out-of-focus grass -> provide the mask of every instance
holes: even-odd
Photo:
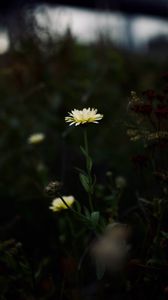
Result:
[[[21,216],[26,229],[22,232],[17,230],[18,238],[25,241],[30,248],[35,247],[29,244],[47,245],[53,239],[54,231],[48,208],[49,202],[45,199],[43,191],[45,185],[52,179],[62,180],[64,184],[64,193],[73,194],[79,199],[83,198],[78,177],[73,167],[83,164],[76,146],[82,143],[81,132],[79,128],[72,129],[69,136],[68,127],[64,120],[67,112],[74,108],[93,107],[98,108],[99,112],[105,115],[100,125],[90,126],[89,135],[91,152],[94,159],[94,168],[99,184],[104,181],[106,171],[111,170],[115,173],[125,175],[132,189],[143,186],[143,180],[139,181],[138,176],[135,172],[130,159],[133,154],[140,149],[136,146],[130,143],[126,134],[127,109],[128,99],[131,90],[140,91],[154,87],[160,75],[168,66],[168,61],[161,62],[151,57],[120,51],[109,44],[99,40],[93,45],[80,45],[68,34],[54,42],[50,41],[45,46],[35,37],[26,37],[22,40],[16,41],[16,45],[6,54],[0,57],[0,96],[1,100],[0,121],[0,185],[1,217],[2,225],[9,221],[17,215]],[[28,145],[27,140],[29,135],[38,132],[43,132],[47,137],[41,145]],[[33,236],[29,236],[33,230]]]

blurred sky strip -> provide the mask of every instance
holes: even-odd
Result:
[[[57,32],[63,33],[68,27],[76,37],[78,39],[83,42],[88,42],[96,40],[100,34],[104,34],[108,36],[118,45],[126,47],[135,47],[133,48],[145,47],[146,43],[152,38],[158,35],[165,35],[165,37],[168,37],[168,22],[164,19],[154,17],[130,15],[126,15],[122,13],[113,13],[109,11],[101,12],[89,10],[71,8],[69,7],[59,7],[55,8],[47,6],[41,6],[36,9],[35,14],[38,24],[43,28],[47,28],[47,30],[53,34]]]
[[[151,39],[160,37],[168,43],[168,21],[164,18],[153,16],[130,14],[126,14],[119,12],[112,12],[109,10],[105,10],[101,11],[78,8],[74,8],[66,6],[59,6],[39,5],[34,8],[32,13],[38,28],[36,32],[44,39],[50,34],[53,38],[58,34],[63,34],[68,28],[77,39],[77,40],[83,43],[88,43],[93,42],[102,35],[107,36],[116,46],[133,51],[144,51],[148,50],[148,45]],[[0,35],[0,54],[4,53],[9,49],[10,43],[9,37],[7,29],[3,26]]]

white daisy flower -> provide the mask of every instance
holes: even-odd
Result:
[[[98,113],[97,114],[97,109],[92,108],[88,107],[90,108],[84,108],[83,110],[79,110],[75,109],[70,112],[69,111],[69,116],[65,117],[65,121],[69,123],[70,126],[73,125],[77,126],[80,125],[88,123],[98,123],[103,117],[103,115]]]

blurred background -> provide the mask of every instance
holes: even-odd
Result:
[[[44,189],[50,180],[59,180],[63,182],[63,194],[72,194],[78,199],[84,200],[83,190],[80,185],[74,166],[80,166],[84,163],[81,158],[79,147],[83,142],[79,128],[69,130],[63,119],[72,108],[94,107],[104,114],[104,118],[99,126],[91,126],[89,134],[91,152],[94,160],[94,169],[99,187],[105,182],[107,171],[124,176],[129,186],[124,206],[130,207],[135,202],[135,191],[140,193],[149,186],[147,172],[144,178],[133,162],[132,157],[143,151],[140,145],[131,144],[126,134],[128,101],[131,91],[135,90],[139,93],[159,86],[161,74],[168,70],[168,2],[164,0],[148,0],[64,1],[36,1],[17,0],[10,2],[1,0],[0,5],[0,151],[0,198],[1,204],[0,217],[1,225],[0,230],[1,240],[13,238],[21,242],[30,259],[34,261],[49,255],[55,257],[57,245],[56,222],[48,208],[51,202],[44,196]],[[28,137],[35,133],[43,133],[46,137],[41,144],[28,144]]]
[[[38,1],[14,0],[10,5],[4,1],[1,2],[1,53],[5,53],[13,41],[12,36],[18,37],[23,35],[23,29],[20,23],[26,23],[32,21],[36,27],[34,29],[39,38],[45,41],[48,35],[54,39],[59,34],[64,34],[68,29],[76,39],[81,43],[85,43],[95,42],[101,34],[107,37],[112,41],[115,46],[138,52],[150,51],[150,47],[154,52],[159,50],[159,44],[161,50],[166,52],[167,34],[167,25],[168,5],[166,0],[159,1],[153,1],[149,0],[145,1],[136,0],[138,1],[127,0],[85,1],[85,4],[81,1]]]

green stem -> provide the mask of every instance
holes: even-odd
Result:
[[[88,196],[89,204],[91,212],[95,211],[94,210],[92,199],[92,177],[89,164],[89,156],[88,141],[87,130],[85,127],[84,132],[84,146],[86,154],[86,166],[87,172],[89,183],[89,187]]]
[[[84,132],[84,142],[85,150],[87,154],[88,157],[88,139],[87,134],[87,130],[85,127]]]

